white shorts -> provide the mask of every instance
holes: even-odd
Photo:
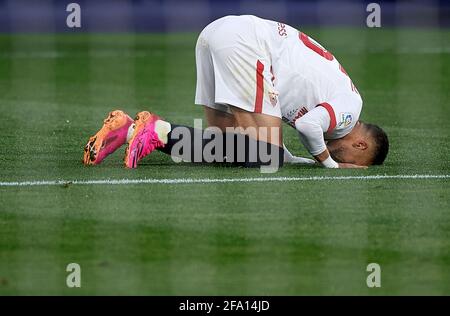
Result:
[[[196,46],[196,57],[197,79],[195,103],[225,112],[231,113],[230,105],[250,112],[261,113],[281,118],[281,113],[276,91],[273,85],[273,76],[271,72],[271,58],[261,39],[264,35],[264,30],[255,26],[255,16],[226,16],[211,23],[200,33]]]

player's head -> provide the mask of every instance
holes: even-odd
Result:
[[[329,141],[327,146],[333,159],[339,162],[351,163],[364,166],[375,165],[382,165],[389,151],[389,141],[386,133],[379,126],[359,121],[350,133],[343,138]]]

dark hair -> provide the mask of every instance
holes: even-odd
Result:
[[[387,135],[383,129],[376,125],[368,123],[364,123],[366,129],[374,139],[375,146],[374,155],[372,159],[372,165],[382,165],[388,153],[389,149],[389,141]]]

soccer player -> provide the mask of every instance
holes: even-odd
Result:
[[[284,161],[310,163],[310,160],[292,156],[283,145],[281,129],[282,120],[297,130],[300,140],[317,162],[328,168],[359,168],[383,163],[388,153],[389,145],[386,133],[378,126],[362,122],[358,119],[362,108],[362,99],[356,87],[343,68],[332,54],[307,35],[285,24],[250,16],[226,16],[211,23],[200,34],[196,47],[197,81],[195,103],[203,106],[208,126],[218,128],[222,134],[172,124],[147,111],[138,113],[134,121],[126,114],[119,110],[111,112],[100,131],[90,139],[85,148],[84,164],[97,164],[127,141],[128,145],[125,156],[125,166],[135,168],[140,160],[156,149],[176,156],[173,149],[180,140],[180,129],[190,132],[192,137],[187,140],[193,145],[178,151],[184,160],[210,162],[231,162],[246,166],[258,166],[270,163],[274,160],[279,167]],[[215,159],[207,159],[201,156],[214,139],[224,137],[213,151]],[[270,153],[270,160],[263,159],[260,148]],[[234,142],[230,149],[229,141],[230,135]],[[234,133],[228,132],[229,128],[234,128]],[[196,134],[201,140],[195,141]]]

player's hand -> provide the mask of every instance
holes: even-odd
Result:
[[[357,168],[362,169],[366,169],[369,167],[365,166],[362,166],[349,163],[338,163],[340,169],[341,168],[346,169]]]

